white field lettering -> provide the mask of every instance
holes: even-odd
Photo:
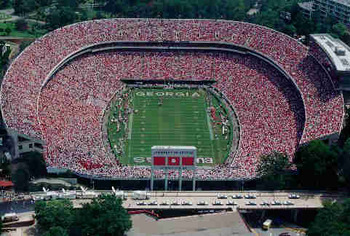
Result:
[[[142,164],[146,163],[150,164],[152,159],[150,158],[152,157],[135,157],[133,158],[134,162],[134,163],[138,164]],[[214,162],[213,163],[213,158],[209,157],[200,157],[198,158],[197,156],[196,161],[196,163],[199,164],[213,164]]]
[[[143,97],[151,97],[155,96],[160,97],[188,97],[197,98],[201,96],[200,93],[196,92],[160,92],[155,92],[149,91],[145,92],[139,91],[140,92],[136,92],[136,96]]]

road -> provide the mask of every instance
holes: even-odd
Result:
[[[289,195],[293,192],[220,192],[221,195],[228,196],[228,199],[218,199],[218,192],[152,192],[149,200],[134,200],[129,197],[127,199],[124,203],[124,207],[128,209],[204,209],[227,209],[228,207],[232,208],[247,209],[293,209],[316,208],[321,208],[323,200],[340,200],[345,196],[336,195],[308,193],[297,193],[301,197],[298,199],[289,199]],[[166,202],[170,203],[177,202],[181,204],[179,206],[171,205],[161,205]],[[243,198],[241,199],[233,199],[229,196],[240,194]],[[244,198],[248,194],[254,195],[257,199],[248,199]],[[234,202],[238,205],[234,206],[227,205],[228,201]],[[283,204],[281,205],[271,205],[275,200]],[[206,205],[199,206],[198,203],[203,201],[207,203]],[[185,201],[193,203],[187,206],[182,204]],[[282,205],[287,201],[291,202],[294,205]],[[217,200],[223,204],[221,205],[213,205]],[[266,206],[261,205],[264,201],[270,204]],[[148,205],[156,200],[157,205]],[[248,205],[249,200],[257,205]],[[142,203],[147,205],[138,205]]]
[[[217,192],[213,191],[209,192],[150,192],[150,198],[146,200],[133,200],[131,196],[133,192],[126,192],[127,198],[123,203],[124,207],[130,210],[145,209],[155,210],[168,209],[176,209],[183,210],[187,209],[206,210],[218,210],[231,208],[232,211],[224,211],[228,214],[237,214],[237,210],[262,209],[286,209],[321,208],[323,200],[341,200],[347,197],[341,194],[334,194],[311,192],[298,192],[300,199],[289,199],[289,195],[296,192],[269,192],[249,191],[241,192],[235,191]],[[34,201],[28,200],[14,201],[2,202],[0,205],[0,213],[15,212],[17,213],[32,214],[34,209]],[[292,236],[300,236],[304,235],[305,229],[298,229],[292,226],[288,227],[284,226],[277,228],[272,227],[269,231],[263,231],[257,224],[256,228],[252,228],[251,235],[272,236],[279,235],[280,233],[287,232]],[[144,228],[143,220],[135,216],[135,224],[137,219],[141,222],[138,229],[134,229],[129,235],[135,236],[142,235],[151,235],[155,229],[149,227],[151,223],[147,223],[148,228]],[[214,232],[223,235],[232,235],[235,229],[228,227],[224,224],[220,227],[213,224],[212,229],[206,229],[207,236]],[[289,201],[294,202],[294,206],[262,206],[259,204],[265,201],[267,202],[278,201],[282,202]],[[73,199],[74,207],[79,208],[82,204],[90,202],[92,199]],[[160,234],[182,235],[182,233],[186,231],[183,227],[183,232],[174,231],[159,230]],[[169,225],[179,221],[179,225],[183,217],[178,217],[178,221],[174,218],[169,218]],[[152,223],[156,227],[162,228],[168,221],[158,221],[161,223]],[[180,202],[179,206],[169,205],[160,205],[164,202]],[[237,206],[229,206],[226,204],[228,200],[237,202]],[[256,199],[247,199],[243,197],[248,194],[256,196]],[[246,201],[254,201],[257,205],[255,206],[247,206]],[[231,195],[238,195],[242,195],[243,199],[232,199]],[[205,201],[209,205],[200,206],[196,204],[201,201]],[[218,194],[228,196],[228,199],[218,199]],[[201,220],[201,215],[192,217],[191,220]],[[224,205],[212,205],[216,201],[221,201]],[[192,205],[183,205],[183,201],[192,202]],[[189,226],[187,230],[193,230],[194,236],[196,229]],[[32,194],[36,196],[46,194],[43,192]],[[140,234],[147,229],[151,234]],[[158,202],[157,205],[147,205],[154,201]],[[99,191],[99,193],[112,193],[112,191]],[[141,202],[145,202],[146,205],[137,205]],[[31,198],[30,194],[23,197],[26,198]],[[204,230],[206,223],[202,227],[198,227]],[[250,235],[249,232],[243,235]],[[198,221],[199,224],[203,221]],[[240,222],[238,225],[242,225]]]
[[[202,191],[192,192],[166,192],[162,191],[156,192],[149,192],[150,199],[144,200],[134,200],[132,197],[133,192],[123,192],[127,196],[123,204],[126,209],[214,209],[225,209],[229,208],[236,209],[294,209],[317,208],[323,208],[322,203],[324,200],[339,201],[347,197],[345,195],[337,194],[306,192],[298,192],[299,199],[289,199],[289,195],[295,192],[270,192],[248,191],[242,192],[234,191],[220,192],[210,191],[206,192]],[[42,192],[37,192],[30,195],[22,196],[22,198],[29,199],[40,196],[46,196],[46,193]],[[72,201],[76,207],[80,207],[82,203],[88,202],[90,200],[82,199],[77,199]],[[111,194],[113,191],[96,191],[95,193],[105,194],[107,193]],[[233,199],[232,195],[240,195],[242,199]],[[227,199],[218,199],[218,195],[227,196]],[[51,192],[58,196],[62,195],[62,191],[58,192]],[[247,199],[245,195],[250,195],[254,196],[254,199]],[[81,191],[76,191],[77,197],[81,196]],[[16,206],[16,200],[9,205]],[[272,204],[279,201],[280,205]],[[201,202],[207,203],[203,205],[198,204]],[[234,203],[236,205],[230,205],[229,202]],[[265,205],[261,204],[264,202],[269,203]],[[254,203],[249,206],[248,202]],[[187,201],[187,205],[183,203]],[[290,205],[286,204],[288,201]],[[176,201],[178,204],[174,204]]]
[[[9,16],[9,18],[5,19],[0,19],[0,22],[4,22],[15,21],[19,19],[22,19],[23,17],[15,15],[13,15],[14,13],[14,9],[2,9],[4,10],[0,10],[0,13],[4,14]],[[25,21],[31,22],[35,22],[39,24],[43,24],[42,25],[46,24],[46,22],[33,19],[24,18],[27,20]]]

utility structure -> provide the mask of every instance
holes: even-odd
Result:
[[[182,174],[183,170],[189,171],[193,171],[192,183],[193,185],[191,190],[195,191],[196,181],[196,166],[197,148],[193,146],[154,146],[151,148],[152,152],[151,179],[151,191],[153,191],[154,185],[154,170],[163,170],[165,173],[165,177],[164,181],[165,191],[169,190],[168,189],[168,180],[169,170],[177,170],[179,173],[179,191],[183,190],[182,189]]]

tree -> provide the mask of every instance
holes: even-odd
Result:
[[[73,205],[71,201],[66,199],[62,200],[56,200],[45,202],[47,201],[40,201],[36,202],[35,207],[35,212],[38,225],[40,230],[45,233],[50,233],[50,229],[52,233],[59,232],[62,228],[66,233],[70,227],[73,223],[74,218]]]
[[[20,31],[24,31],[28,29],[28,25],[26,20],[21,18],[22,19],[18,19],[15,23],[15,28]]]
[[[12,179],[15,185],[15,190],[18,191],[28,191],[29,181],[30,179],[34,177],[35,178],[44,176],[47,174],[45,162],[43,158],[41,153],[35,152],[30,152],[22,155],[21,158],[16,159],[12,162],[13,170]]]
[[[0,41],[0,50],[5,53],[0,54],[0,63],[1,67],[0,76],[2,76],[5,72],[7,70],[7,66],[9,61],[9,56],[11,52],[11,48],[5,45],[7,44],[3,41]]]
[[[24,164],[20,165],[18,165],[16,169],[12,175],[12,180],[14,184],[15,191],[20,192],[24,192],[28,191],[29,182],[30,176],[27,166]]]
[[[274,152],[271,154],[262,156],[258,165],[258,175],[261,176],[261,184],[263,189],[282,189],[286,188],[291,177],[289,173],[289,170],[291,166],[288,156],[285,154]]]
[[[33,42],[29,40],[24,40],[26,41],[22,41],[19,47],[20,51],[21,52]]]
[[[339,138],[338,143],[340,147],[343,147],[344,144],[349,137],[350,139],[350,108],[345,108],[345,125],[342,130]]]
[[[10,33],[13,31],[8,27],[6,27],[5,32],[7,36],[11,34]]]
[[[57,8],[52,8],[46,19],[47,22],[50,29],[55,29],[72,23],[77,19],[77,15],[72,8],[68,7],[61,7]]]
[[[57,0],[58,6],[61,7],[67,7],[72,9],[73,10],[77,9],[79,5],[79,0]]]
[[[316,31],[316,26],[319,24],[311,20],[304,17],[301,12],[298,12],[294,17],[292,21],[292,22],[296,29],[297,34],[302,35],[308,35]]]
[[[30,12],[31,12],[37,8],[37,5],[35,0],[15,0],[13,4],[13,7],[15,11],[15,14],[24,15],[25,15]]]
[[[121,0],[110,0],[109,2],[108,0],[105,6],[104,9],[106,12],[109,12],[113,14],[117,14],[122,12],[125,6]]]
[[[340,165],[340,175],[346,187],[350,190],[350,138],[348,138],[344,145],[344,146],[341,152],[339,160]]]
[[[56,227],[51,227],[48,231],[43,234],[43,236],[68,236],[67,230],[66,230],[63,228],[59,226],[54,226]]]
[[[76,224],[81,228],[83,235],[110,236],[123,236],[125,232],[131,228],[132,224],[130,218],[130,216],[127,212],[122,206],[122,200],[118,198],[113,195],[101,195],[98,199],[94,199],[90,204],[85,204],[82,209],[78,210]]]
[[[293,37],[296,32],[296,28],[293,26],[295,25],[289,24],[285,26],[282,30],[283,32]]]
[[[342,23],[338,23],[332,26],[332,32],[338,36],[339,38],[343,38],[344,36],[348,31],[347,26]]]
[[[24,0],[14,0],[13,5],[13,9],[14,7],[15,14],[23,14],[24,10]]]
[[[30,152],[22,155],[22,159],[26,164],[28,167],[30,175],[30,177],[34,177],[36,178],[45,176],[47,173],[45,161],[42,154],[38,152]]]
[[[327,145],[322,141],[318,140],[309,142],[311,143],[308,146],[304,146],[299,149],[296,154],[296,162],[298,169],[298,175],[299,181],[304,187],[311,188],[321,189],[326,188],[336,188],[338,184],[338,154],[334,148]]]
[[[307,232],[307,235],[312,236],[350,236],[350,199],[347,199],[343,204],[335,202],[334,203],[328,202],[324,203],[324,208],[320,209],[315,219],[311,224]]]
[[[10,0],[1,0],[0,3],[0,9],[2,9],[6,8],[9,4]]]

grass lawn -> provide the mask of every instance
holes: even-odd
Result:
[[[206,100],[207,93],[205,90],[191,89],[175,89],[171,90],[159,89],[133,89],[130,93],[131,95],[129,105],[135,111],[129,116],[128,125],[128,132],[123,134],[126,139],[125,150],[123,155],[118,157],[123,164],[134,165],[134,157],[151,157],[151,147],[157,145],[188,146],[193,146],[197,147],[197,157],[212,157],[215,164],[222,163],[226,157],[228,141],[221,134],[221,126],[214,124],[207,113],[208,104]],[[113,147],[121,135],[121,131],[117,133],[109,126],[109,138]],[[213,105],[219,101],[213,99]]]
[[[0,29],[2,29],[1,33],[0,31],[0,36],[10,36],[16,37],[31,38],[35,38],[39,37],[43,35],[48,31],[45,30],[37,30],[35,34],[30,33],[28,30],[24,31],[20,31],[16,30],[15,26],[15,22],[9,22],[3,23],[5,22],[0,22]],[[6,34],[5,30],[6,28],[10,28],[11,29],[11,33],[8,35]],[[33,24],[34,23],[28,23],[28,27],[31,28]]]

